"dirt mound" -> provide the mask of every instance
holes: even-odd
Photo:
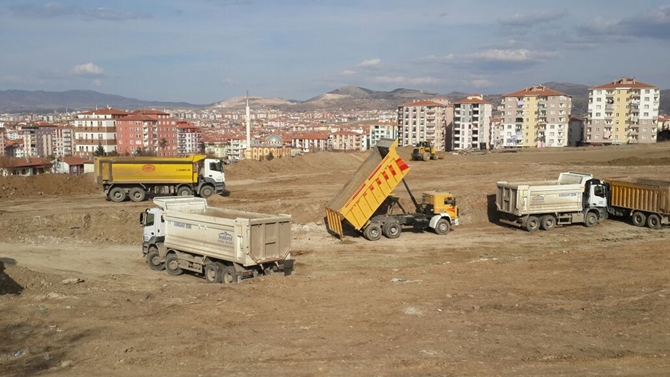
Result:
[[[584,164],[594,165],[615,166],[661,166],[670,165],[670,157],[652,158],[626,157],[628,158],[621,158],[600,162],[585,162]]]
[[[24,177],[20,176],[14,176],[0,177],[0,198],[17,198],[39,196],[69,196],[98,193],[101,190],[94,181],[91,174],[87,174],[75,176],[64,174],[44,174],[40,175]]]
[[[245,160],[226,167],[226,177],[232,179],[247,179],[268,174],[277,173],[311,173],[323,171],[332,171],[352,169],[357,169],[363,160],[367,157],[367,153],[349,153],[319,152],[291,158],[278,158],[268,161],[263,161]]]

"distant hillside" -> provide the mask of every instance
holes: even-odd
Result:
[[[0,92],[0,112],[31,112],[62,111],[66,109],[86,109],[109,106],[121,109],[132,109],[153,107],[160,108],[194,108],[199,106],[183,102],[169,102],[147,101],[115,95],[105,94],[94,91],[84,90],[73,90],[61,92],[39,91],[6,90]]]
[[[290,106],[294,104],[294,102],[278,98],[264,98],[256,96],[238,96],[210,105],[211,107],[228,108],[241,108],[246,107],[247,99],[248,99],[250,107],[257,108],[279,108],[283,106]]]

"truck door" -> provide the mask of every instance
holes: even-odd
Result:
[[[586,185],[589,194],[588,197],[588,204],[590,208],[607,208],[607,191],[605,185],[601,181],[593,179],[588,181]]]
[[[143,220],[144,229],[143,236],[143,241],[146,242],[150,241],[152,238],[164,236],[164,220],[160,213],[155,213],[153,209],[148,209],[145,213]]]
[[[225,181],[224,174],[223,165],[220,160],[210,159],[206,159],[204,162],[204,172],[203,174],[204,178],[209,178],[215,182],[220,183]]]

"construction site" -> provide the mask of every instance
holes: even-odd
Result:
[[[485,153],[446,153],[413,159],[411,147],[397,149],[411,170],[404,179],[417,193],[449,191],[458,203],[458,223],[446,236],[430,231],[404,230],[401,238],[382,237],[374,243],[354,232],[336,238],[327,228],[326,207],[373,151],[362,153],[322,152],[268,161],[243,161],[225,167],[227,193],[207,198],[208,205],[222,209],[291,215],[291,255],[294,260],[292,275],[266,274],[232,284],[212,284],[190,272],[176,276],[150,269],[142,253],[143,228],[137,221],[152,201],[111,203],[90,174],[76,176],[49,174],[30,177],[0,177],[0,376],[79,376],[102,375],[155,376],[261,375],[300,376],[322,375],[351,376],[479,375],[483,376],[596,375],[666,376],[670,371],[670,228],[652,229],[614,218],[590,227],[581,225],[559,226],[555,230],[530,232],[500,223],[496,205],[496,181],[552,180],[562,172],[588,172],[595,177],[670,180],[670,144],[504,150]],[[401,205],[411,207],[411,197],[399,186],[395,191]]]

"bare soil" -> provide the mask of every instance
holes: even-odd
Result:
[[[591,229],[578,225],[531,233],[498,224],[493,201],[496,181],[552,179],[561,171],[588,171],[601,178],[633,177],[669,180],[670,144],[659,145],[524,151],[478,155],[443,154],[439,161],[410,162],[409,184],[416,193],[436,189],[453,191],[461,209],[461,225],[446,236],[406,231],[399,239],[370,242],[360,237],[332,238],[323,227],[324,207],[367,155],[326,153],[262,162],[247,161],[226,167],[229,195],[210,199],[210,205],[267,213],[290,213],[293,217],[293,251],[296,261],[293,276],[272,275],[231,285],[209,285],[196,275],[173,276],[150,270],[141,257],[141,228],[136,224],[140,212],[153,203],[108,203],[90,176],[66,177],[0,178],[0,351],[0,376],[60,376],[121,375],[136,376],[283,375],[388,376],[443,375],[558,376],[591,375],[670,376],[670,229],[653,230],[635,227],[624,221],[609,220]]]

